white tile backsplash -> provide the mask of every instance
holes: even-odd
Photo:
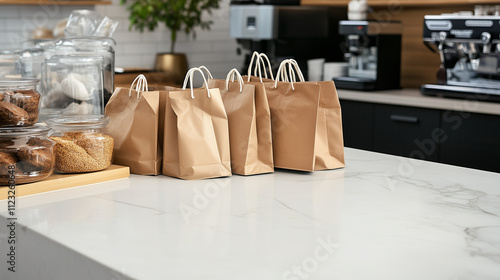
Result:
[[[19,9],[18,6],[2,6],[0,10],[0,18],[14,18],[18,17],[18,13]]]
[[[55,4],[36,6],[0,6],[0,38],[4,38],[0,45],[0,49],[6,49],[19,48],[24,40],[28,39],[33,29],[37,26],[52,28],[62,19],[67,18],[74,9],[94,9],[101,14],[119,22],[119,26],[113,37],[117,41],[116,52],[116,65],[122,67],[140,67],[153,68],[157,52],[168,52],[170,48],[170,31],[162,25],[152,32],[148,31],[141,32],[134,30],[129,30],[129,26],[127,6],[119,4],[120,0],[113,0],[113,5],[81,6],[59,6]],[[236,55],[237,41],[229,37],[229,0],[221,0],[220,9],[213,11],[211,15],[205,13],[203,18],[213,20],[211,30],[196,29],[196,39],[186,35],[182,31],[177,34],[176,52],[182,52],[187,54],[189,66],[191,67],[203,64],[211,70],[214,77],[219,78],[225,77],[230,68],[241,68],[244,57]]]

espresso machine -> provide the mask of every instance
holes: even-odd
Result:
[[[465,98],[485,99],[493,101],[500,101],[500,16],[488,15],[429,15],[424,17],[424,30],[423,34],[424,42],[429,49],[439,54],[441,62],[437,75],[437,84],[426,84],[421,86],[421,92],[425,95]]]
[[[338,32],[338,21],[347,18],[347,9],[343,7],[337,7],[301,6],[299,0],[232,0],[230,8],[230,36],[236,39],[239,44],[238,51],[244,50],[247,54],[243,69],[245,74],[250,60],[250,55],[255,51],[267,54],[276,70],[279,64],[283,59],[292,58],[298,62],[305,75],[307,76],[307,59],[323,58],[327,61],[343,61],[343,54],[338,42],[342,39]]]
[[[401,43],[402,26],[401,22],[357,21],[350,20],[339,22],[339,33],[347,38],[344,47],[345,57],[348,62],[348,74],[344,77],[338,77],[333,79],[337,88],[368,91],[377,90],[400,89]]]

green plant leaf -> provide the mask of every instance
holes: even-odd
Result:
[[[129,30],[135,29],[143,32],[145,28],[151,31],[155,30],[161,22],[171,31],[171,52],[174,52],[175,43],[177,38],[177,31],[183,30],[187,35],[192,34],[195,39],[196,33],[194,28],[199,26],[203,30],[209,30],[210,26],[213,22],[210,20],[203,21],[202,16],[203,12],[211,13],[213,9],[218,9],[220,0],[129,0],[131,4],[126,8],[129,12],[129,22],[130,20]],[[128,0],[120,0],[120,4],[125,5]]]

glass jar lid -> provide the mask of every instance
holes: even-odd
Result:
[[[23,136],[34,136],[47,135],[51,129],[51,128],[43,126],[35,125],[36,126],[26,127],[4,127],[0,128],[0,138],[1,138],[10,137],[8,138]]]
[[[21,57],[26,58],[32,57],[43,56],[44,52],[45,51],[41,48],[28,48],[30,49],[25,49],[20,53]]]
[[[82,36],[80,37],[68,37],[62,38],[55,44],[60,45],[71,45],[92,46],[96,47],[103,46],[112,47],[116,46],[116,42],[113,38],[109,37],[91,36]]]
[[[31,86],[35,86],[39,83],[40,79],[30,78],[0,78],[0,88],[3,87],[14,87]]]
[[[50,65],[55,64],[78,65],[78,66],[83,65],[103,64],[103,60],[102,56],[97,55],[93,56],[89,55],[71,54],[69,55],[57,55],[53,56],[49,59],[46,60],[46,63]]]
[[[55,118],[47,120],[46,122],[48,126],[56,130],[63,131],[75,131],[86,130],[101,129],[106,127],[110,120],[109,117],[101,115],[77,115],[73,116],[69,116],[60,118]]]
[[[20,51],[21,50],[0,50],[0,55],[19,55]]]

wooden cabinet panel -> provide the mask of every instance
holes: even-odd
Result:
[[[374,104],[369,103],[341,100],[342,114],[343,126],[344,146],[366,150],[373,150],[373,130],[374,126],[373,111]]]
[[[500,116],[487,115],[481,114],[473,114],[458,112],[444,111],[442,114],[441,126],[445,134],[445,140],[440,146],[440,162],[467,167],[476,168],[496,172],[500,172],[500,131],[497,126],[500,122]]]
[[[438,145],[441,140],[439,133],[440,129],[439,123],[440,121],[440,114],[438,110],[427,109],[387,105],[376,105],[374,112],[375,119],[374,136],[374,151],[419,159],[429,160],[434,161],[438,161]]]

